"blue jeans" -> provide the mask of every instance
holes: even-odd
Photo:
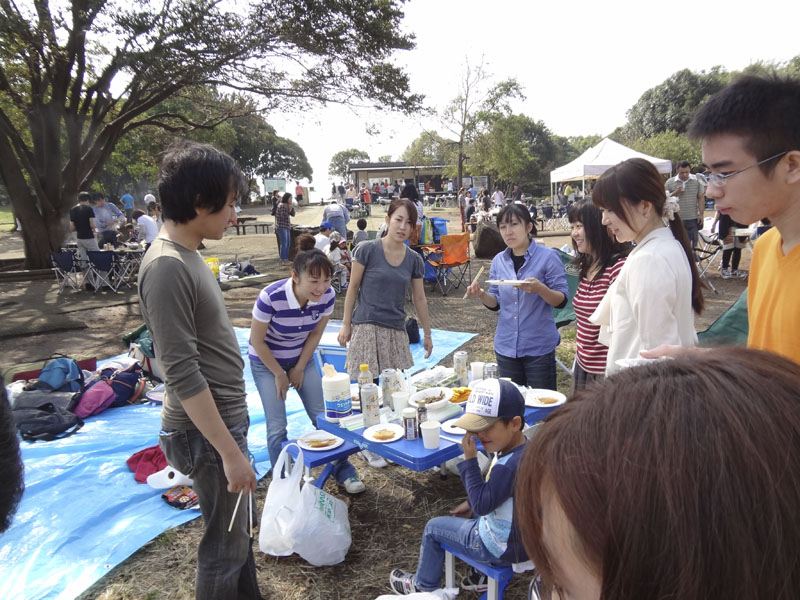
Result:
[[[440,545],[441,541],[456,550],[475,559],[476,561],[489,564],[503,564],[484,545],[478,533],[478,520],[449,516],[432,518],[426,525],[423,534],[417,570],[414,579],[415,585],[419,591],[432,591],[441,588],[441,579],[444,566],[445,552]]]
[[[539,356],[526,356],[514,358],[504,356],[496,352],[499,376],[511,378],[513,382],[519,385],[526,385],[533,388],[556,390],[557,386],[555,350],[547,354]]]
[[[282,443],[288,440],[287,431],[287,418],[285,400],[279,400],[275,386],[275,378],[271,371],[260,361],[251,360],[250,365],[254,381],[259,393],[264,410],[266,421],[268,453],[273,466],[276,462],[282,449]],[[310,420],[315,427],[320,414],[324,419],[324,404],[321,378],[314,362],[310,360],[304,371],[302,387],[298,392]],[[342,483],[349,478],[356,475],[356,471],[352,464],[345,458],[334,463],[333,475],[338,482]]]
[[[347,237],[347,233],[345,220],[343,215],[334,215],[336,216],[329,217],[329,221],[335,231],[339,232],[346,241]]]
[[[197,430],[163,430],[159,435],[159,443],[170,465],[193,479],[193,490],[197,494],[204,521],[205,529],[198,547],[198,557],[195,587],[195,598],[207,600],[226,600],[232,598],[260,599],[249,530],[248,506],[246,501],[240,503],[232,531],[227,531],[239,495],[227,491],[227,479],[224,473],[222,459],[207,439]],[[247,437],[249,418],[228,429],[244,455],[248,456]],[[258,517],[253,514],[254,524]]]
[[[684,219],[683,222],[687,232],[692,248],[696,247],[698,243],[698,238],[699,234],[698,232],[699,228],[697,219]]]
[[[279,258],[282,260],[288,260],[289,256],[290,233],[290,229],[276,229],[276,233],[278,237],[279,241]]]

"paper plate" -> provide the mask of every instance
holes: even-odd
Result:
[[[657,361],[664,360],[663,358],[652,359],[646,358],[626,358],[622,359],[618,359],[615,361],[615,365],[623,369],[639,366],[646,365]]]
[[[526,282],[523,280],[487,280],[487,283],[491,285],[502,286],[518,286]]]
[[[339,447],[344,443],[344,439],[338,437],[325,431],[317,430],[315,431],[309,432],[301,436],[297,440],[298,446],[304,450],[311,451],[327,451]],[[310,441],[315,440],[329,440],[331,439],[335,441],[328,445],[321,447],[316,447],[309,444]]]
[[[374,425],[364,430],[363,435],[365,439],[376,442],[383,443],[393,442],[403,437],[404,431],[401,425],[394,423],[383,423]],[[375,433],[383,430],[391,431],[394,435],[390,438],[386,439],[381,439],[374,437]]]
[[[430,408],[439,402],[443,401],[448,402],[453,395],[453,391],[451,388],[441,387],[434,387],[425,389],[419,391],[410,396],[409,401],[409,406],[417,407],[417,404],[419,400],[441,396],[438,400],[427,404],[428,408]]]
[[[459,427],[456,427],[452,424],[459,418],[455,418],[447,421],[442,424],[441,428],[442,432],[454,435],[464,435],[467,431]]]
[[[565,403],[567,399],[565,395],[557,391],[544,389],[529,389],[524,393],[526,406],[540,408],[546,408],[559,406]],[[542,402],[541,398],[555,399],[555,402]]]

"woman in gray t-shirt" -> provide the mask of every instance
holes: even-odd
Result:
[[[369,364],[370,371],[376,379],[385,368],[404,369],[414,365],[405,328],[405,292],[410,281],[416,312],[424,331],[423,345],[429,357],[433,346],[426,298],[423,287],[424,264],[420,255],[404,244],[416,225],[416,207],[408,199],[397,199],[390,204],[386,218],[386,235],[382,238],[360,243],[354,253],[349,286],[345,301],[343,324],[338,339],[343,347],[350,341],[346,364],[351,379],[357,379],[360,363]]]

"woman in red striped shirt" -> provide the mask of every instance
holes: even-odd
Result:
[[[572,302],[576,317],[577,337],[577,352],[574,370],[573,393],[605,375],[608,347],[598,341],[599,326],[592,324],[589,319],[618,275],[630,250],[630,245],[617,242],[602,222],[602,212],[586,199],[573,204],[568,213],[568,218],[571,224],[571,236],[577,255],[573,262],[578,266],[580,282]]]

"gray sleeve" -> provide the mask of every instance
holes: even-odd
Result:
[[[411,279],[423,279],[425,270],[424,262],[421,256],[417,252],[409,250],[408,253],[413,256],[413,260],[411,268]]]
[[[353,252],[353,260],[366,267],[369,262],[370,258],[374,245],[368,242],[363,242],[358,245]]]
[[[197,300],[196,286],[191,273],[185,264],[176,258],[161,256],[150,263],[141,273],[139,291],[144,317],[153,338],[157,359],[163,368],[170,388],[181,402],[201,392],[209,386],[201,371],[194,316]]]

